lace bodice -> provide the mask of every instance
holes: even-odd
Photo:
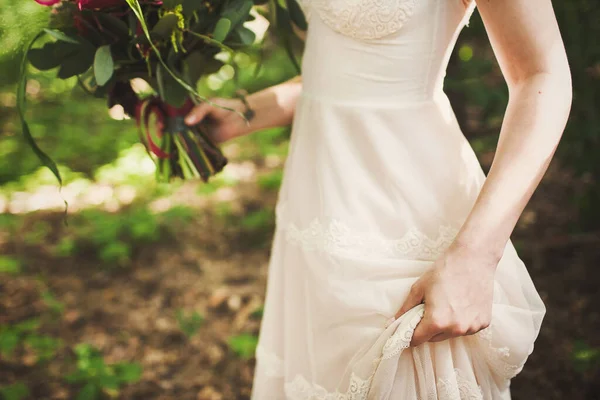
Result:
[[[377,39],[388,35],[400,30],[405,23],[412,16],[417,0],[298,0],[308,21],[312,13],[316,13],[328,26],[337,32],[350,37],[364,40]],[[475,0],[460,0],[468,5],[466,11],[467,21],[474,9]]]
[[[376,39],[392,33],[400,29],[412,14],[416,0],[301,0],[301,5],[308,19],[313,11],[317,13],[324,22],[334,30],[344,35],[360,39]]]

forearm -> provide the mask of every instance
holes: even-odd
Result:
[[[296,104],[302,89],[302,81],[300,75],[285,82],[254,93],[247,97],[248,102],[251,108],[256,112],[248,127],[248,133],[264,129],[289,125],[292,121]]]
[[[473,207],[455,242],[458,246],[471,248],[478,252],[483,252],[499,259],[522,212],[544,174],[557,147],[568,117],[571,101],[570,77],[567,72],[558,77],[547,73],[538,73],[511,87],[510,99],[506,112],[495,157],[487,178]]]

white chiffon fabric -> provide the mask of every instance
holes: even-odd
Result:
[[[477,159],[460,129],[442,88],[446,65],[458,35],[475,6],[465,7],[463,0],[314,0],[302,4],[310,20],[303,63],[303,92],[296,109],[289,152],[276,212],[277,224],[272,250],[264,312],[256,355],[257,361],[252,393],[253,400],[345,400],[370,399],[419,400],[510,399],[509,380],[520,371],[533,348],[545,310],[526,268],[509,242],[496,272],[492,326],[474,335],[409,348],[408,343],[424,312],[421,304],[386,327],[386,321],[396,313],[414,283],[450,245],[472,207],[485,178]]]

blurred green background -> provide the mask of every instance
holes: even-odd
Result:
[[[53,74],[30,70],[28,119],[39,144],[59,163],[66,182],[61,193],[49,171],[42,168],[20,135],[15,93],[21,49],[47,21],[48,10],[29,0],[3,0],[0,9],[0,325],[0,398],[9,399],[247,399],[250,393],[257,335],[262,311],[270,242],[274,226],[273,211],[290,133],[288,128],[265,131],[229,143],[223,148],[232,163],[208,185],[196,182],[155,183],[153,164],[139,143],[133,121],[110,118],[104,101],[90,97],[76,86],[75,80],[55,80]],[[600,399],[600,296],[598,292],[600,255],[600,72],[600,8],[597,0],[554,1],[573,72],[574,100],[570,121],[557,155],[547,175],[518,224],[513,240],[547,305],[548,314],[534,352],[523,372],[513,381],[513,399]],[[463,32],[449,66],[446,88],[461,124],[486,169],[491,163],[508,94],[490,48],[482,23],[477,14]],[[296,75],[283,49],[270,41],[265,44],[265,60],[259,70],[255,55],[238,55],[240,85],[252,92]],[[200,89],[204,94],[230,96],[235,88],[228,68],[201,82]],[[68,226],[63,221],[63,198],[69,201]]]

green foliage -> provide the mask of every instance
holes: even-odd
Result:
[[[64,304],[58,300],[56,298],[49,290],[44,290],[41,294],[42,299],[46,305],[50,310],[56,314],[61,314],[64,312],[64,308],[65,308]]]
[[[253,318],[262,319],[264,312],[264,307],[261,307],[251,313],[250,316]]]
[[[122,386],[139,381],[142,374],[142,366],[136,363],[124,363],[106,364],[100,351],[88,344],[83,343],[76,346],[74,350],[77,359],[75,371],[67,376],[66,379],[69,383],[81,385],[81,388],[77,396],[77,400],[90,400],[99,399],[103,392],[114,397],[118,396],[119,391]]]
[[[272,210],[263,209],[248,213],[241,219],[240,223],[243,228],[250,230],[254,230],[269,229],[272,225],[274,220],[274,216]]]
[[[199,329],[204,323],[204,318],[200,314],[195,311],[187,314],[181,309],[177,311],[176,317],[180,328],[183,333],[189,338],[196,334]]]
[[[44,243],[47,239],[52,229],[49,223],[45,221],[40,220],[35,222],[27,231],[23,236],[24,242],[29,245],[40,245]]]
[[[176,226],[180,227],[190,222],[196,215],[198,211],[186,206],[179,205],[170,208],[159,215],[159,219],[161,220],[161,224],[167,227],[171,227]]]
[[[238,335],[230,337],[228,343],[231,350],[239,357],[243,359],[249,359],[253,357],[255,353],[258,342],[258,337],[250,334],[243,333]]]
[[[54,357],[55,354],[62,345],[62,341],[49,336],[37,334],[39,323],[39,319],[30,319],[11,325],[4,325],[0,326],[0,355],[6,358],[10,358],[16,349],[20,346],[24,346],[35,352],[38,361],[46,361]]]
[[[19,400],[27,398],[30,394],[28,387],[22,382],[17,382],[6,386],[0,387],[0,395],[3,400]]]
[[[0,274],[4,273],[7,274],[17,274],[21,272],[21,263],[16,259],[9,256],[4,256],[0,255]]]
[[[582,341],[576,341],[573,347],[572,360],[576,369],[581,372],[586,372],[592,370],[596,368],[600,368],[600,348],[592,348],[586,343]]]
[[[118,266],[124,266],[128,264],[136,247],[157,242],[160,238],[162,229],[157,216],[144,206],[135,206],[117,213],[113,213],[92,209],[85,210],[73,217],[71,225],[63,234],[60,240],[54,248],[55,255],[69,256],[84,248],[90,248],[95,250],[100,260],[107,265]]]
[[[278,190],[281,185],[282,180],[283,176],[283,170],[276,170],[267,174],[261,175],[258,179],[258,184],[262,189],[275,191]]]

